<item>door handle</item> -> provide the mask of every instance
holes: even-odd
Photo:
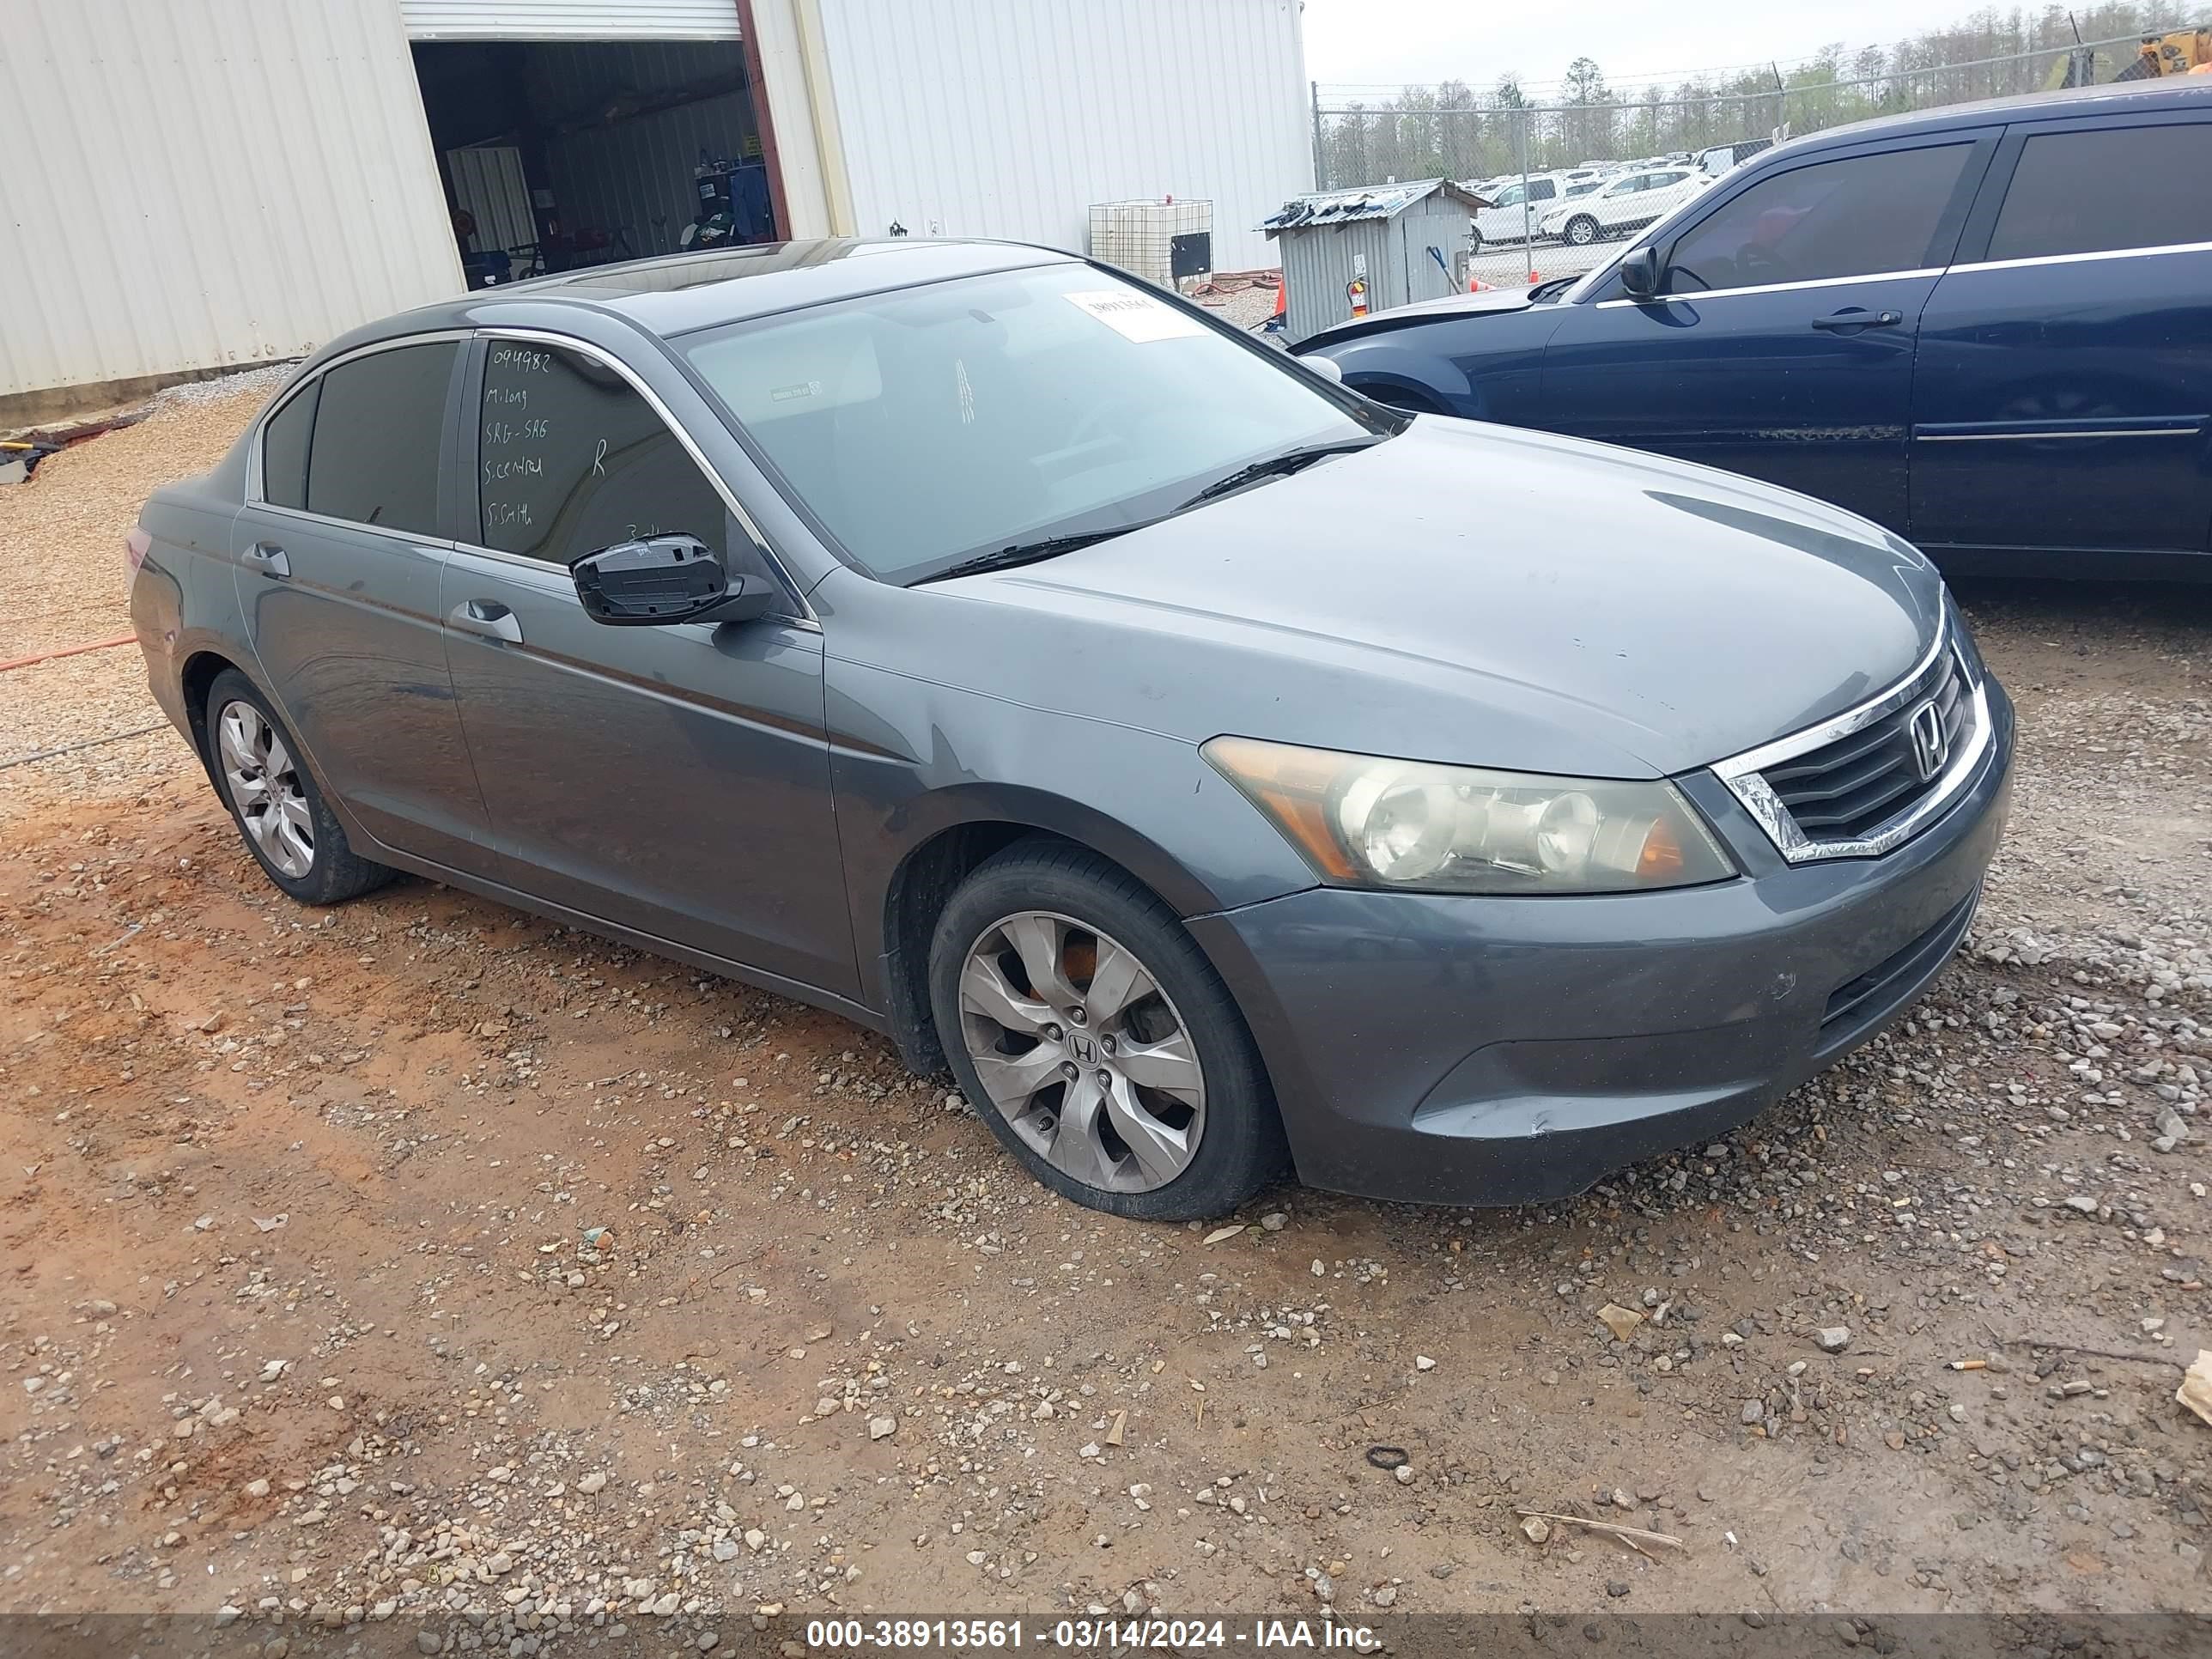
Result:
[[[480,636],[511,643],[521,643],[524,635],[519,620],[507,605],[493,600],[473,599],[454,607],[448,617],[449,623],[457,629]]]
[[[1830,332],[1851,333],[1875,327],[1893,327],[1902,322],[1901,313],[1887,310],[1870,313],[1857,307],[1813,320],[1811,327]]]
[[[267,543],[257,543],[246,550],[242,556],[245,562],[274,579],[287,579],[292,574],[288,557],[283,548]]]

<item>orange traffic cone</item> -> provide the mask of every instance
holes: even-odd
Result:
[[[1281,319],[1285,318],[1287,313],[1287,282],[1278,283],[1278,295],[1277,302],[1272,315],[1273,319]]]
[[[1491,290],[1492,286],[1483,282],[1477,276],[1470,273],[1467,292],[1474,293]]]

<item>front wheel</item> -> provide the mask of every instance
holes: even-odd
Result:
[[[941,1042],[963,1092],[999,1139],[1042,1184],[1085,1206],[1143,1220],[1194,1220],[1218,1216],[1246,1200],[1283,1167],[1285,1145],[1253,1039],[1225,986],[1169,908],[1124,872],[1081,848],[1036,840],[1014,846],[983,864],[952,896],[935,928],[929,967],[933,1012]]]
[[[1594,219],[1587,216],[1577,216],[1569,222],[1565,228],[1565,240],[1575,246],[1587,246],[1597,240],[1600,228]]]
[[[1470,229],[1468,240],[1468,249],[1471,256],[1479,256],[1483,252],[1485,241],[1482,233],[1478,229]]]

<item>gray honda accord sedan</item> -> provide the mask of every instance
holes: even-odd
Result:
[[[1919,994],[1966,932],[2006,811],[2013,715],[1935,570],[1897,536],[1806,497],[1650,455],[1376,405],[1174,297],[1060,252],[994,244],[815,242],[649,261],[470,295],[359,330],[312,357],[213,471],[154,495],[131,538],[131,611],[157,699],[196,749],[269,880],[303,903],[335,904],[411,871],[833,1010],[889,1036],[918,1072],[949,1066],[990,1129],[1042,1182],[1078,1202],[1136,1218],[1202,1218],[1240,1203],[1289,1163],[1311,1184],[1392,1199],[1508,1204],[1570,1195],[1619,1166],[1729,1127],[1875,1032]]]

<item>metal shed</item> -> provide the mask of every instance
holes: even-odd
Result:
[[[1310,194],[1294,198],[1258,228],[1279,242],[1287,295],[1285,334],[1295,342],[1352,315],[1348,286],[1364,276],[1370,312],[1450,295],[1465,287],[1468,233],[1471,214],[1487,204],[1449,179],[1435,179]]]

